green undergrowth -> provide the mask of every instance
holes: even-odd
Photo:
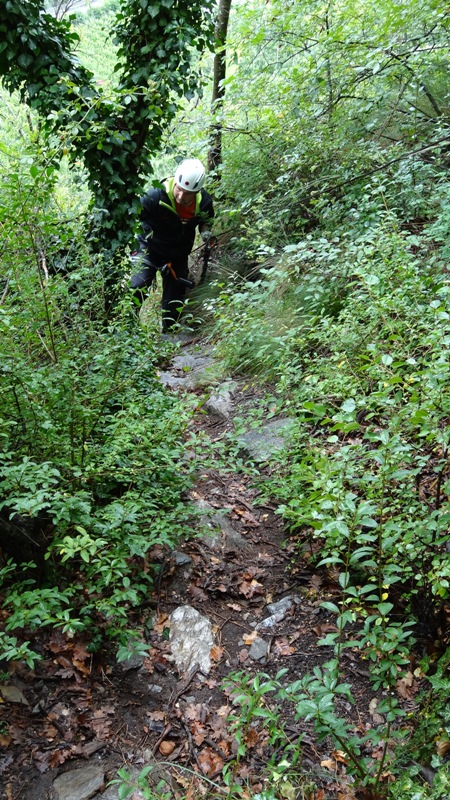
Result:
[[[58,323],[50,333],[43,318],[36,324],[36,307],[15,309],[13,317],[4,312],[0,318],[4,345],[8,353],[0,378],[2,386],[2,452],[0,462],[2,548],[5,560],[1,571],[3,608],[7,615],[1,642],[5,658],[25,657],[31,665],[35,657],[23,642],[44,626],[60,627],[71,636],[81,631],[96,648],[104,636],[115,639],[121,645],[129,644],[128,616],[132,608],[139,606],[152,590],[155,571],[148,553],[154,545],[171,548],[184,536],[192,516],[183,499],[192,479],[193,464],[184,460],[183,436],[194,408],[165,391],[156,377],[158,355],[150,338],[118,327],[78,332],[75,326]],[[43,288],[48,308],[56,301],[61,312],[61,299],[50,285]]]
[[[322,573],[333,587],[323,599],[323,607],[337,627],[319,642],[331,648],[332,660],[291,684],[266,678],[267,691],[292,704],[296,717],[313,723],[319,740],[328,736],[345,755],[346,771],[374,797],[406,797],[389,782],[406,747],[409,761],[400,784],[416,798],[437,798],[448,780],[446,756],[436,748],[435,738],[418,754],[411,716],[400,700],[399,681],[423,682],[425,705],[436,670],[436,660],[447,653],[447,614],[450,591],[450,556],[447,543],[450,518],[448,458],[450,441],[449,413],[450,287],[446,250],[447,214],[445,208],[419,233],[402,229],[395,215],[381,208],[374,223],[332,228],[332,232],[305,236],[297,245],[289,245],[271,270],[262,270],[258,280],[210,300],[216,316],[217,349],[230,369],[272,383],[277,411],[293,419],[289,445],[267,477],[259,482],[262,499],[273,498],[298,551],[297,560]],[[345,651],[356,651],[370,666],[372,689],[380,694],[378,723],[361,733],[336,711],[339,695],[353,702],[351,682],[343,678]],[[236,676],[238,714],[241,724],[255,690]],[[442,694],[436,695],[429,716],[446,728]],[[426,786],[419,769],[430,768],[440,790]],[[265,399],[260,411],[268,419],[275,404]],[[441,683],[447,693],[450,685],[447,670],[441,671]],[[254,712],[255,718],[265,716],[263,701]],[[293,764],[285,735],[286,761]],[[433,655],[423,663],[426,651]]]
[[[146,648],[132,622],[132,613],[149,597],[157,570],[151,556],[152,547],[171,548],[190,530],[195,513],[184,500],[193,478],[195,460],[185,459],[184,438],[197,401],[182,400],[162,386],[158,378],[159,368],[174,348],[159,338],[156,326],[140,327],[124,287],[117,288],[118,303],[113,314],[105,315],[108,266],[92,249],[76,219],[63,216],[55,203],[53,168],[43,168],[35,153],[17,155],[14,148],[2,154],[10,169],[2,185],[0,239],[2,266],[0,317],[0,600],[1,606],[0,659],[25,661],[31,667],[41,655],[40,640],[44,628],[59,628],[69,636],[81,636],[94,651],[108,638],[116,643],[119,659]],[[198,444],[193,433],[188,437],[193,453]],[[208,455],[204,444],[198,445],[204,458]]]

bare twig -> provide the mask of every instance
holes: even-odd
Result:
[[[200,668],[198,664],[194,664],[189,671],[187,677],[177,685],[175,694],[173,698],[169,702],[169,709],[173,708],[178,699],[184,694],[198,672]]]
[[[2,305],[4,301],[5,300],[9,290],[9,280],[7,280],[6,283],[2,296],[0,300],[0,305]]]
[[[201,775],[204,775],[204,771],[199,760],[196,749],[193,742],[192,735],[187,724],[181,719],[181,724],[185,731],[187,736],[190,750],[192,755],[199,770]]]
[[[158,739],[152,750],[152,753],[154,756],[162,742],[166,737],[171,730],[173,728],[169,722],[165,727],[162,733]]]

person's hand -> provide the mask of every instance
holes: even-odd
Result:
[[[205,245],[209,245],[210,249],[216,246],[217,244],[217,240],[216,236],[214,236],[212,232],[208,230],[203,230],[200,235]]]

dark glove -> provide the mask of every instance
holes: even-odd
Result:
[[[205,230],[200,233],[202,239],[206,246],[207,246],[211,249],[217,246],[217,238],[212,232],[208,230]]]

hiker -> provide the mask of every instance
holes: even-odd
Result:
[[[141,219],[143,232],[138,237],[139,251],[132,255],[132,264],[138,266],[138,271],[131,277],[131,287],[140,306],[145,298],[146,290],[155,280],[157,271],[162,269],[162,331],[168,331],[180,317],[188,285],[188,257],[192,250],[197,227],[204,242],[208,242],[212,235],[210,228],[214,215],[212,199],[203,187],[206,175],[204,166],[199,160],[189,158],[179,164],[173,177],[164,181],[164,188],[153,188],[141,198]]]

